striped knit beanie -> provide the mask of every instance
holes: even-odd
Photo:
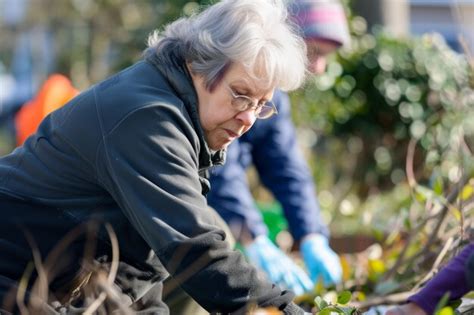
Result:
[[[347,45],[350,41],[350,37],[346,18],[343,6],[338,0],[292,0],[289,5],[289,11],[296,24],[301,28],[302,36],[306,39],[320,39],[330,41],[335,43],[338,45]]]

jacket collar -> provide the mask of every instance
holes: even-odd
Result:
[[[145,60],[155,66],[164,76],[168,81],[170,85],[174,90],[176,94],[183,102],[190,115],[194,128],[200,140],[199,165],[199,169],[206,169],[215,165],[222,165],[225,161],[226,153],[223,149],[212,154],[205,140],[204,133],[200,122],[198,110],[198,100],[191,76],[186,66],[186,62],[180,51],[178,45],[170,44],[161,49],[159,53],[148,51],[145,52]]]

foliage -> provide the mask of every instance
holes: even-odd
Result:
[[[474,102],[474,95],[469,79],[470,74],[466,57],[453,52],[439,35],[432,35],[411,39],[394,39],[381,33],[374,36],[367,34],[354,38],[352,50],[343,50],[336,59],[329,63],[327,73],[314,79],[314,83],[292,95],[295,119],[300,126],[314,130],[317,134],[325,136],[332,135],[346,139],[357,137],[362,143],[361,152],[369,153],[368,161],[364,161],[361,170],[368,170],[374,177],[373,182],[380,184],[391,181],[387,178],[397,167],[402,168],[407,149],[395,157],[392,149],[406,148],[407,140],[413,137],[420,140],[421,145],[428,155],[430,165],[442,158],[439,154],[439,149],[446,149],[451,139],[458,139],[460,130],[451,130],[455,126],[462,129],[466,135],[472,136],[474,127],[467,114],[472,113]],[[370,175],[361,178],[367,179]]]
[[[319,185],[319,199],[323,208],[330,209],[337,233],[346,228],[351,218],[359,233],[363,230],[371,232],[380,241],[361,253],[341,255],[345,281],[337,290],[350,290],[354,297],[351,305],[361,310],[377,305],[402,303],[411,294],[411,290],[421,287],[472,238],[474,199],[474,160],[472,156],[474,141],[474,76],[466,55],[458,54],[450,49],[439,35],[433,34],[417,38],[397,39],[380,32],[373,35],[365,33],[362,19],[356,18],[352,21],[355,34],[352,48],[343,50],[330,63],[326,74],[316,78],[305,89],[292,94],[294,117],[299,127],[304,144],[311,149],[309,153],[312,168]],[[439,314],[447,314],[458,305],[439,304]],[[335,288],[327,288],[314,294],[319,295]]]
[[[334,303],[329,302],[319,296],[317,296],[314,300],[316,308],[316,314],[321,315],[341,314],[344,315],[355,315],[362,314],[358,310],[353,307],[346,306],[351,299],[351,293],[348,291],[343,291],[337,295],[337,301]]]
[[[341,215],[356,218],[363,218],[363,209],[375,203],[388,215],[410,204],[410,195],[407,183],[409,176],[438,192],[458,182],[462,175],[472,174],[474,166],[471,156],[474,143],[474,122],[469,118],[474,116],[474,77],[466,56],[452,51],[438,34],[432,34],[417,38],[396,39],[381,32],[374,35],[365,33],[361,18],[354,18],[352,23],[355,34],[351,48],[343,49],[328,65],[327,73],[312,80],[306,88],[292,94],[293,112],[304,145],[310,148],[309,159],[319,186],[319,198],[323,207],[337,220]],[[412,159],[413,174],[406,174],[406,164],[408,155]],[[409,154],[409,141],[416,142]]]
[[[349,305],[358,310],[365,310],[373,306],[403,303],[414,291],[423,286],[452,258],[473,238],[473,227],[474,195],[472,191],[474,187],[474,178],[462,179],[452,191],[444,191],[438,195],[431,189],[421,186],[424,194],[422,199],[416,196],[417,185],[412,188],[412,205],[387,224],[391,228],[391,232],[378,244],[374,244],[364,251],[353,254],[344,254],[340,256],[343,268],[343,283],[335,288],[325,288],[319,285],[315,287],[314,293],[300,297],[300,303],[311,308],[317,307],[322,304],[318,296],[334,295],[335,289],[339,292],[346,290],[352,291],[352,300]],[[459,306],[459,301],[448,301],[447,297],[439,301],[438,308],[439,314],[453,314],[453,310]]]
[[[336,291],[352,291],[351,305],[363,309],[373,305],[403,302],[409,289],[422,286],[442,264],[454,255],[469,237],[474,206],[474,162],[472,158],[474,131],[474,77],[465,56],[452,51],[439,35],[400,39],[393,38],[383,33],[367,34],[363,19],[356,17],[350,22],[354,35],[351,48],[343,49],[329,64],[327,73],[314,79],[307,87],[291,95],[295,120],[300,130],[300,139],[310,149],[310,162],[319,186],[319,199],[323,208],[330,211],[338,233],[353,232],[348,226],[373,233],[382,242],[358,254],[342,256],[345,282]],[[137,60],[145,46],[146,34],[183,14],[190,14],[197,3],[206,5],[210,1],[106,0],[33,1],[26,22],[17,28],[1,28],[0,41],[6,44],[0,56],[8,65],[13,49],[9,46],[20,31],[42,27],[50,31],[54,39],[57,58],[54,70],[68,75],[77,87],[82,89]],[[321,314],[330,310],[348,311],[344,292],[340,301],[324,302],[329,289],[321,288],[299,302],[308,304]]]
[[[130,0],[68,0],[64,1],[48,0],[30,1],[26,17],[23,22],[15,27],[3,25],[0,34],[0,41],[8,44],[3,47],[0,57],[8,65],[11,61],[14,50],[15,38],[19,37],[21,33],[41,30],[50,34],[53,40],[55,60],[51,71],[58,72],[65,74],[71,79],[76,87],[83,89],[116,71],[129,65],[140,57],[141,53],[146,46],[146,39],[149,33],[155,29],[162,29],[164,25],[182,15],[189,15],[200,5],[209,4],[209,0],[194,1],[184,0],[167,1],[155,0],[142,0],[138,1]],[[41,52],[41,43],[32,42],[32,50],[36,53]]]

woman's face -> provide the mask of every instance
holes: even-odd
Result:
[[[238,95],[245,95],[251,98],[256,102],[267,101],[271,99],[273,94],[273,88],[269,89],[265,89],[259,88],[255,81],[250,78],[242,65],[233,64],[218,85],[211,92],[206,89],[203,77],[192,75],[195,88],[197,92],[199,105],[199,114],[201,125],[204,131],[206,140],[209,147],[213,150],[220,150],[226,148],[231,142],[239,137],[249,130],[256,120],[255,109],[250,109],[243,111],[239,111],[234,108],[232,104],[233,97],[231,91]]]
[[[319,75],[323,74],[326,70],[327,58],[329,55],[336,51],[339,46],[334,43],[327,41],[315,39],[306,39],[307,51],[307,55],[309,62],[308,69],[312,74]]]

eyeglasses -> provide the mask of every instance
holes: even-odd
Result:
[[[255,100],[245,95],[240,95],[235,93],[229,85],[225,85],[233,98],[231,102],[232,106],[237,110],[241,112],[246,111],[250,109],[254,109],[254,113],[257,119],[265,119],[270,118],[273,114],[279,114],[273,102],[271,101],[256,102]]]

